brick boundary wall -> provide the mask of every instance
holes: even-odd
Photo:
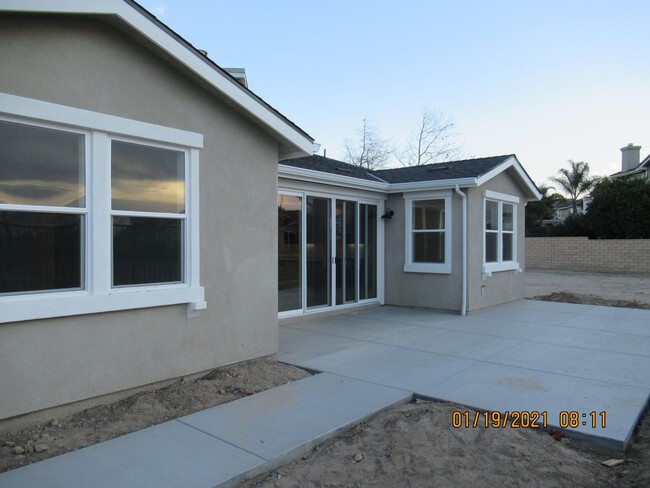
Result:
[[[599,239],[591,240],[586,237],[529,237],[525,239],[526,259],[526,269],[550,269],[589,272],[618,273],[650,274],[650,239],[631,239],[627,240],[607,239]]]

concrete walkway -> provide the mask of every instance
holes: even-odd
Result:
[[[89,447],[0,474],[0,488],[130,488],[206,488],[235,486],[240,482],[293,460],[324,440],[346,430],[385,409],[412,400],[411,392],[325,373],[288,384]]]
[[[650,394],[650,310],[643,310],[535,301],[522,301],[486,310],[466,317],[424,310],[390,307],[381,307],[340,315],[286,323],[281,327],[279,360],[315,371],[324,371],[376,384],[412,391],[419,397],[447,401],[486,411],[546,412],[548,427],[560,427],[575,421],[579,425],[565,429],[568,435],[612,448],[623,449],[630,441]],[[577,412],[577,419],[560,412]],[[605,427],[602,426],[601,412],[605,412]]]
[[[530,301],[523,301],[463,317],[431,311],[393,307],[373,308],[341,315],[298,321],[281,326],[278,359],[323,373],[89,447],[0,474],[0,488],[164,487],[206,488],[235,486],[240,482],[295,459],[320,442],[392,406],[412,400],[413,393],[426,398],[439,399],[491,411],[546,411],[549,426],[558,425],[560,411],[578,411],[581,422],[590,423],[589,412],[606,412],[606,426],[595,428],[582,424],[570,432],[611,447],[623,448],[629,441],[650,393],[650,311]]]

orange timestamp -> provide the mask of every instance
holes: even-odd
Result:
[[[503,412],[497,411],[492,412],[462,411],[454,410],[452,414],[451,424],[453,428],[476,428],[480,427],[491,428],[547,428],[549,417],[547,411],[507,411]],[[581,427],[606,428],[606,411],[597,412],[559,411],[556,425],[562,428],[576,428]]]

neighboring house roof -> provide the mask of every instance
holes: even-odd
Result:
[[[650,153],[638,166],[632,169],[624,171],[620,171],[610,175],[611,178],[615,178],[637,174],[645,172],[650,170]]]
[[[507,171],[517,180],[525,191],[528,200],[537,200],[541,198],[539,190],[513,154],[490,157],[461,160],[420,166],[371,171],[364,168],[321,156],[310,156],[279,161],[279,173],[281,177],[305,180],[329,184],[337,184],[356,188],[395,193],[437,188],[448,188],[457,185],[464,187],[472,187],[479,186],[502,172]]]
[[[205,83],[211,91],[217,94],[237,110],[244,114],[278,141],[280,157],[300,156],[313,153],[315,149],[314,139],[274,108],[242,84],[233,76],[214,62],[133,0],[69,0],[58,2],[50,2],[39,0],[3,0],[0,4],[0,12],[89,15],[125,24],[162,50],[167,55],[187,69]]]

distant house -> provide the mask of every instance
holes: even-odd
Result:
[[[621,171],[615,173],[610,175],[610,178],[630,177],[637,178],[646,178],[650,177],[650,154],[642,161],[640,161],[640,154],[641,146],[636,146],[631,143],[621,149],[622,154]]]
[[[464,313],[523,297],[525,202],[541,198],[538,190],[514,154],[409,168],[368,171],[317,155],[313,138],[248,89],[242,69],[224,70],[132,0],[47,2],[40,0],[7,0],[0,2],[0,308],[0,420],[108,395],[278,352],[278,318],[382,304],[428,307]]]
[[[556,208],[553,214],[553,223],[560,223],[573,214],[573,209],[572,200],[568,200],[569,204],[565,204]],[[591,196],[587,195],[587,196],[577,200],[577,214],[580,215],[585,214],[592,200]]]

